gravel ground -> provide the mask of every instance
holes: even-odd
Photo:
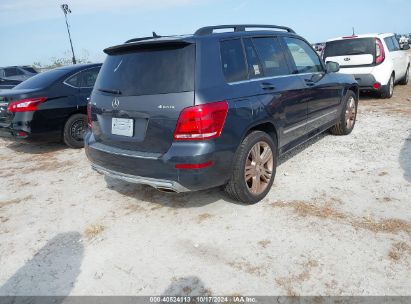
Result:
[[[325,134],[281,158],[274,186],[266,199],[257,205],[247,206],[231,201],[218,189],[186,194],[165,194],[150,188],[107,179],[91,170],[83,150],[70,150],[59,144],[50,144],[0,141],[0,295],[158,295],[162,294],[231,295],[411,295],[411,85],[396,87],[393,100],[383,100],[362,96],[356,128],[350,136],[342,137]]]

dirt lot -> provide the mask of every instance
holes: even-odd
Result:
[[[187,194],[164,194],[150,188],[107,179],[91,170],[83,150],[70,150],[59,144],[0,142],[0,294],[109,295],[199,294],[208,295],[411,295],[411,84],[406,87],[397,86],[392,100],[381,100],[366,96],[361,99],[357,126],[351,136],[339,137],[325,134],[281,159],[274,186],[266,199],[257,205],[246,206],[230,201],[219,189]]]

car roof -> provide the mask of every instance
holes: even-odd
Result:
[[[256,35],[290,35],[299,37],[292,29],[284,26],[266,25],[244,24],[237,24],[235,25],[227,25],[207,26],[199,29],[193,34],[180,35],[160,36],[153,32],[153,37],[144,37],[131,39],[122,44],[116,45],[105,49],[104,52],[109,54],[118,50],[134,46],[149,44],[176,43],[194,43],[198,40],[217,39],[224,39]],[[217,32],[213,32],[213,30],[223,30],[226,29],[231,29],[231,31]],[[256,30],[246,30],[246,28],[259,28]]]
[[[64,66],[56,68],[54,69],[63,70],[67,70],[67,72],[72,71],[81,70],[85,68],[97,67],[102,65],[102,63],[95,63],[91,64],[79,64]]]
[[[393,33],[371,33],[369,34],[363,34],[350,36],[346,36],[338,37],[327,40],[327,42],[342,40],[350,39],[363,38],[384,38],[396,35]]]
[[[11,68],[22,68],[33,67],[29,65],[15,65],[13,66],[8,66],[0,67],[0,69]]]
[[[80,64],[64,66],[55,68],[56,69],[65,70],[69,71],[80,70],[89,67],[100,66],[103,64],[101,63],[94,63],[90,64]],[[0,67],[0,69],[9,68],[13,68],[20,67],[18,68],[32,67],[28,65],[22,65],[20,66],[14,66]]]

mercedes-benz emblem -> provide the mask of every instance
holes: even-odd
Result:
[[[113,109],[117,109],[119,105],[119,99],[118,98],[114,98],[112,102],[112,105]]]

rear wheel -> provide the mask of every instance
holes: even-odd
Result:
[[[347,135],[351,133],[354,127],[356,122],[357,108],[358,104],[355,93],[351,91],[348,91],[345,98],[345,107],[340,116],[338,123],[330,129],[331,133],[335,135]]]
[[[264,132],[260,131],[253,131],[246,137],[238,149],[234,159],[234,166],[230,180],[226,186],[225,189],[229,196],[236,200],[240,201],[247,204],[253,204],[258,202],[264,198],[270,190],[273,183],[276,170],[277,158],[276,145],[271,136]]]
[[[399,83],[401,85],[407,85],[408,83],[409,78],[409,74],[410,66],[408,66],[406,71],[406,75],[404,77]]]
[[[394,77],[394,73],[390,78],[387,85],[382,87],[381,92],[381,98],[388,99],[389,99],[393,96],[394,86],[394,82],[395,78]]]
[[[64,128],[63,135],[64,143],[71,148],[76,148],[76,149],[84,147],[84,135],[87,129],[87,116],[84,114],[75,114],[71,116],[66,122]]]

